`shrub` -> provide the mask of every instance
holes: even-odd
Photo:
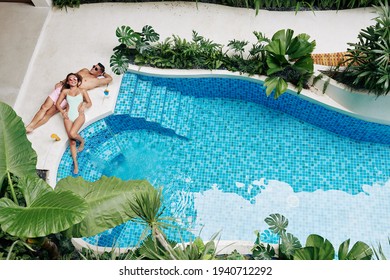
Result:
[[[267,38],[260,32],[253,32],[257,40],[252,46],[247,55],[244,55],[245,49],[249,42],[245,41],[229,40],[227,51],[223,51],[223,46],[201,36],[193,30],[192,40],[188,41],[175,35],[167,38],[161,42],[157,42],[159,36],[151,26],[145,25],[141,32],[137,32],[127,25],[116,28],[116,35],[120,44],[113,49],[114,53],[111,57],[110,64],[114,73],[119,75],[127,71],[128,65],[132,62],[137,65],[143,65],[160,68],[191,69],[225,69],[251,75],[269,75],[265,82],[267,96],[274,92],[274,98],[276,99],[287,90],[287,83],[290,82],[297,86],[298,92],[307,86],[308,81],[313,72],[313,62],[311,54],[315,46],[315,41],[308,42],[310,37],[306,34],[300,34],[294,37],[292,29],[282,30],[275,33],[271,40]]]
[[[339,67],[332,71],[335,78],[341,82],[355,89],[363,89],[378,96],[387,95],[390,90],[390,68],[389,64],[390,58],[390,11],[388,3],[380,3],[380,6],[374,6],[375,10],[378,15],[375,19],[376,24],[361,30],[358,36],[358,43],[348,43],[352,48],[348,49],[345,62],[347,65],[344,70]]]

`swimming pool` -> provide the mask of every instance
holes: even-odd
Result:
[[[282,95],[278,100],[266,97],[262,83],[246,79],[221,77],[208,77],[182,78],[143,75],[128,72],[123,77],[114,114],[90,125],[81,132],[86,141],[85,152],[80,154],[80,175],[91,182],[99,179],[102,175],[119,177],[123,179],[147,179],[156,187],[163,186],[165,204],[169,215],[176,217],[181,225],[190,229],[189,233],[173,232],[168,236],[179,241],[200,234],[205,240],[220,230],[222,240],[255,240],[254,230],[263,231],[263,241],[272,243],[276,240],[265,231],[264,218],[273,213],[284,214],[290,221],[288,229],[304,243],[307,236],[312,233],[320,234],[336,245],[349,238],[353,241],[361,240],[371,244],[387,244],[390,207],[390,127],[353,118],[311,103],[291,94]],[[89,244],[110,247],[115,246],[128,247],[137,244],[142,227],[129,222],[94,237],[84,238]],[[71,174],[72,162],[68,149],[63,155],[57,176],[58,180]]]

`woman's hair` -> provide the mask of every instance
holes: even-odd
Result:
[[[63,85],[63,90],[64,88],[69,89],[70,87],[70,85],[68,83],[68,78],[73,75],[74,77],[75,75],[78,81],[77,86],[79,87],[82,83],[82,77],[77,73],[69,73],[66,77],[64,87]]]

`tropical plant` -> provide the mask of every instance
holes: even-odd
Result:
[[[244,256],[235,249],[235,250],[226,256],[226,260],[246,260],[245,256]],[[217,257],[218,259],[218,256]]]
[[[300,34],[293,38],[293,30],[281,30],[275,33],[271,41],[260,32],[253,32],[257,40],[247,53],[246,50],[249,41],[230,40],[227,46],[228,50],[223,52],[223,46],[201,36],[193,30],[192,40],[188,41],[175,35],[153,45],[148,44],[142,51],[138,46],[140,41],[148,41],[151,37],[144,35],[147,29],[154,31],[150,26],[141,33],[134,32],[132,28],[123,25],[116,33],[121,44],[114,48],[114,52],[109,63],[116,74],[124,74],[131,60],[137,65],[146,65],[161,68],[190,69],[225,69],[242,73],[264,75],[270,76],[265,80],[266,92],[269,97],[273,91],[275,99],[286,91],[289,82],[297,86],[299,93],[307,84],[309,79],[313,73],[313,62],[311,54],[315,46],[315,41],[308,42],[310,37],[306,34]],[[154,34],[153,41],[159,38],[158,34]]]
[[[388,259],[383,250],[383,248],[381,244],[379,243],[376,248],[374,246],[373,250],[375,258],[379,260],[386,260]],[[390,245],[390,237],[388,237],[388,245]]]
[[[80,6],[81,2],[80,0],[53,0],[53,5],[61,9],[65,8],[66,12],[68,7],[73,8],[78,8]]]
[[[129,56],[130,57],[134,56],[138,53],[142,53],[150,48],[152,43],[159,41],[159,34],[155,32],[153,28],[149,25],[145,25],[140,33],[135,31],[129,26],[121,26],[116,29],[116,35],[120,44],[113,49],[114,53],[110,59],[110,65],[112,68],[114,73],[118,74],[123,74],[127,69],[130,62]]]
[[[264,220],[269,226],[269,230],[273,233],[279,235],[279,243],[278,245],[279,249],[279,253],[278,257],[281,259],[291,259],[296,249],[301,248],[301,245],[298,239],[290,233],[287,233],[288,219],[282,215],[278,214],[271,214]]]
[[[295,251],[294,256],[294,260],[332,260],[336,258],[335,251],[333,246],[329,241],[318,235],[312,234],[308,236],[306,242],[306,246]],[[350,250],[349,249],[350,240],[348,239],[342,243],[339,247],[337,258],[340,260],[368,260],[372,259],[373,252],[371,248],[365,243],[360,241],[356,242]]]
[[[175,227],[172,223],[174,219],[170,217],[166,217],[162,216],[164,212],[162,191],[155,189],[147,189],[134,194],[134,199],[130,203],[130,207],[137,217],[132,220],[147,226],[141,237],[141,245],[137,251],[139,258],[170,260],[201,260],[214,259],[216,252],[216,245],[214,240],[217,238],[218,234],[215,234],[206,244],[198,237],[193,241],[181,244],[168,240],[164,232],[164,229]],[[150,235],[145,235],[150,232]]]
[[[266,74],[267,67],[266,60],[266,55],[265,46],[271,41],[265,37],[263,33],[254,31],[253,34],[257,37],[257,41],[254,45],[253,43],[252,46],[248,52],[248,55],[245,55],[245,49],[249,43],[248,41],[241,41],[233,40],[229,41],[228,46],[227,56],[224,63],[226,68],[230,71],[243,73],[247,73],[250,75],[258,74],[256,75],[262,75]]]
[[[135,63],[139,65],[147,65],[155,67],[164,68],[189,69],[196,69],[200,68],[205,69],[217,69],[222,67],[224,58],[224,54],[222,51],[222,46],[214,42],[199,35],[197,32],[193,31],[192,36],[192,40],[188,41],[175,35],[167,38],[162,42],[157,44],[143,53],[138,53],[135,57]]]
[[[0,155],[2,159],[0,165],[0,226],[2,231],[19,239],[27,244],[46,249],[53,258],[59,258],[57,245],[47,237],[51,234],[67,231],[68,237],[76,237],[91,236],[127,221],[135,217],[135,213],[130,210],[128,205],[137,191],[153,188],[147,181],[123,181],[116,178],[103,177],[99,180],[93,183],[85,181],[81,177],[75,178],[69,177],[60,181],[54,190],[43,180],[39,178],[35,172],[36,160],[36,154],[26,136],[24,124],[11,107],[4,103],[0,102]]]
[[[273,247],[269,244],[263,244],[260,239],[260,234],[257,230],[256,233],[257,237],[253,247],[252,248],[252,258],[256,260],[270,260],[275,258],[276,256],[276,252],[274,247]]]
[[[265,80],[266,92],[268,96],[274,91],[274,99],[278,98],[283,93],[287,90],[287,82],[291,82],[298,87],[298,94],[305,86],[306,88],[309,79],[313,73],[314,65],[311,55],[316,45],[315,41],[309,42],[310,36],[306,34],[300,34],[293,38],[294,31],[290,29],[286,30],[280,30],[273,35],[271,42],[267,45],[265,49],[267,52],[267,63],[268,67],[267,74],[269,77]]]
[[[171,227],[173,225],[168,222],[173,220],[171,218],[162,216],[164,209],[162,206],[162,191],[160,190],[149,189],[149,190],[141,192],[135,195],[134,200],[129,204],[130,208],[136,215],[135,221],[144,225],[148,227],[146,229],[143,234],[145,237],[148,229],[152,232],[152,237],[157,239],[162,246],[168,251],[171,249],[169,245],[163,232],[163,229]]]
[[[273,258],[293,260],[332,260],[336,258],[335,250],[332,244],[327,239],[315,234],[308,235],[305,246],[303,247],[297,238],[290,233],[287,233],[288,219],[280,214],[272,214],[264,220],[269,226],[269,230],[278,235],[279,237],[279,251],[277,255],[274,249],[270,246],[261,245],[259,232],[257,234],[257,238],[252,251],[256,259],[269,259]],[[340,260],[370,260],[373,255],[372,249],[366,244],[358,240],[349,251],[350,240],[348,239],[342,243],[339,247],[337,258]]]
[[[376,12],[378,16],[374,19],[376,24],[361,30],[358,36],[358,42],[347,44],[353,48],[348,48],[345,63],[348,65],[344,68],[338,67],[335,71],[331,71],[334,78],[343,83],[356,89],[363,89],[378,96],[387,95],[390,91],[390,11],[388,2],[383,3],[381,1],[379,6],[374,6]]]

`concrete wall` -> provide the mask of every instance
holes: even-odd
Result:
[[[39,38],[42,29],[49,12],[49,8],[37,8],[30,4],[22,3],[0,3],[0,26],[1,30],[0,35],[0,100],[12,106],[15,104],[18,94],[23,83]]]

